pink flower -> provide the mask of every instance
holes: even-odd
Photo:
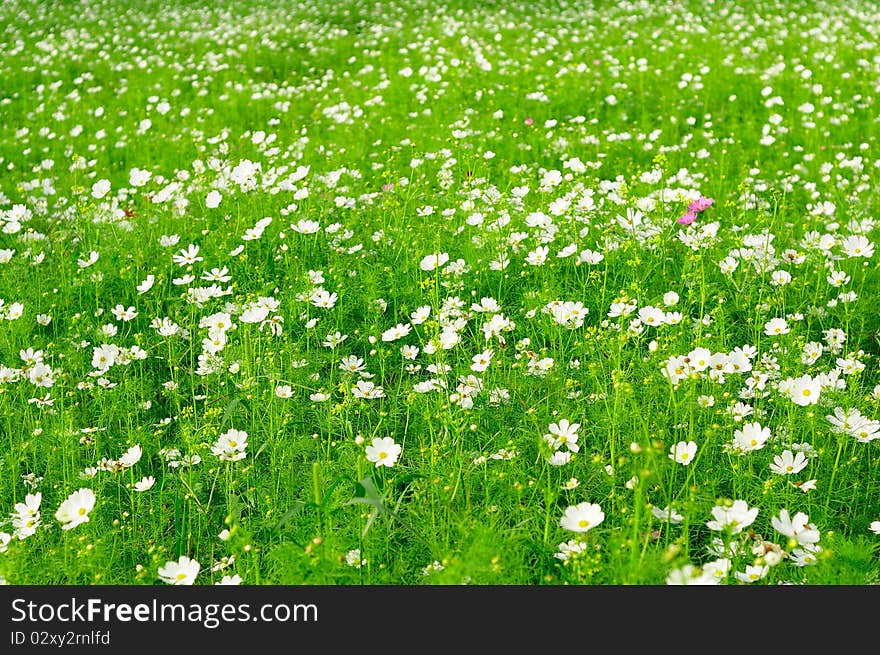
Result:
[[[690,209],[676,221],[681,225],[688,225],[694,222],[696,218],[696,212]]]
[[[531,125],[534,123],[534,119],[530,117],[529,117],[524,120],[524,122],[525,124],[530,126]]]
[[[713,204],[714,200],[701,195],[698,199],[692,202],[688,206],[688,210],[695,212],[701,212],[705,210]]]

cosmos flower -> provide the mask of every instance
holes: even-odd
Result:
[[[743,500],[736,500],[729,504],[715,505],[711,511],[714,520],[707,521],[706,525],[710,530],[717,531],[729,530],[731,534],[739,534],[745,528],[751,525],[756,518],[759,512],[759,508],[749,508],[747,503]]]
[[[241,585],[243,582],[243,580],[239,574],[235,574],[231,575],[224,575],[220,581],[214,584],[223,586],[236,585]]]
[[[806,467],[809,462],[803,452],[798,452],[795,454],[790,450],[786,449],[780,455],[776,455],[770,465],[771,472],[781,475],[790,475],[798,473]]]
[[[385,396],[384,388],[375,384],[371,381],[363,380],[358,380],[355,385],[351,390],[352,395],[357,398],[368,399],[384,398]]]
[[[681,225],[689,225],[694,222],[697,216],[696,212],[690,209],[682,215],[677,219],[677,223]]]
[[[212,447],[212,453],[222,461],[234,462],[245,458],[246,454],[248,435],[246,431],[231,429],[220,435],[215,443]]]
[[[667,576],[665,581],[667,585],[675,586],[690,585],[718,585],[720,580],[711,572],[706,572],[692,564],[688,563],[678,568],[672,570]]]
[[[574,539],[558,544],[558,550],[554,555],[555,558],[565,562],[571,560],[587,550],[588,546],[586,542]]]
[[[862,235],[851,235],[842,239],[841,243],[841,247],[844,253],[849,257],[858,257],[869,258],[873,256],[874,252],[874,244]]]
[[[39,526],[41,518],[40,508],[42,497],[41,491],[33,494],[26,494],[24,502],[19,502],[14,505],[14,511],[11,517],[11,524],[15,530],[14,534],[20,541],[34,534]]]
[[[148,490],[154,486],[156,481],[153,476],[146,476],[134,483],[134,489],[138,492],[144,492]]]
[[[762,449],[771,435],[770,427],[763,427],[757,422],[746,423],[739,429],[735,429],[733,447],[734,451],[742,454]]]
[[[217,190],[212,190],[206,195],[205,200],[205,204],[207,208],[212,209],[217,208],[220,204],[222,200],[222,196]]]
[[[820,537],[820,533],[814,524],[810,523],[808,515],[802,512],[797,513],[791,518],[787,509],[781,509],[779,515],[771,518],[771,523],[775,530],[785,536],[795,539],[801,545],[818,543]]]
[[[109,192],[111,188],[111,184],[109,180],[105,179],[101,179],[93,184],[91,188],[91,194],[93,198],[98,199],[102,199]]]
[[[197,560],[181,555],[177,561],[167,561],[166,564],[158,569],[158,576],[164,582],[171,585],[192,585],[197,577],[201,567]]]
[[[784,318],[773,318],[765,323],[764,328],[764,334],[768,336],[777,336],[786,334],[790,332],[787,322]]]
[[[818,403],[822,390],[821,378],[814,378],[808,374],[805,374],[796,378],[790,378],[779,382],[779,391],[797,405],[802,406],[814,405]]]
[[[124,468],[128,468],[133,466],[142,458],[142,448],[138,445],[134,445],[127,450],[118,460],[118,464]]]
[[[390,437],[376,437],[372,439],[371,444],[366,447],[366,454],[367,460],[375,464],[377,468],[381,466],[389,468],[394,466],[402,451],[402,447],[398,444]]]
[[[700,212],[704,211],[710,207],[714,202],[713,198],[708,198],[704,196],[700,196],[700,197],[693,201],[688,204],[688,210],[695,212]]]
[[[739,571],[735,572],[736,579],[745,583],[752,583],[761,580],[768,575],[770,567],[767,565],[747,565],[744,571]]]
[[[402,324],[398,323],[397,325],[384,331],[381,336],[382,341],[387,342],[395,341],[408,335],[411,330],[411,326],[408,324]]]
[[[693,441],[681,441],[670,447],[670,451],[668,457],[674,461],[688,467],[693,460],[697,450],[697,444]]]
[[[651,508],[652,513],[657,519],[668,522],[671,524],[677,524],[682,522],[684,518],[681,514],[668,506],[661,508],[655,506]]]
[[[291,225],[292,230],[301,234],[313,234],[318,232],[322,226],[316,221],[305,219],[300,219],[295,225]]]
[[[95,507],[96,497],[93,491],[88,488],[82,488],[72,493],[60,506],[55,513],[55,517],[62,525],[62,529],[67,530],[71,529],[81,524],[89,521],[89,513]]]
[[[144,187],[152,176],[152,172],[135,167],[133,167],[129,173],[129,184],[134,187]]]
[[[428,272],[444,266],[449,260],[449,253],[433,253],[422,258],[419,265],[421,270]]]
[[[583,502],[576,505],[567,507],[560,521],[560,526],[565,529],[575,532],[586,532],[595,527],[604,521],[605,515],[598,504],[592,504],[588,502]]]
[[[551,423],[549,426],[549,434],[545,434],[544,438],[551,447],[557,450],[563,447],[574,453],[579,452],[580,448],[577,443],[579,437],[578,432],[580,425],[579,423],[571,423],[566,419],[562,419],[557,423]]]

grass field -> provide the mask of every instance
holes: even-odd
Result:
[[[877,242],[880,64],[880,11],[874,2],[783,0],[693,2],[291,1],[209,2],[6,0],[0,3],[0,581],[11,584],[560,585],[756,584],[869,585],[880,583],[880,276]]]

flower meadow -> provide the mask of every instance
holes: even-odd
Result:
[[[880,281],[878,241],[880,14],[866,2],[786,0],[660,2],[276,1],[229,3],[95,0],[65,3],[6,0],[0,4],[0,546],[0,580],[10,584],[551,585],[868,585],[880,583]]]

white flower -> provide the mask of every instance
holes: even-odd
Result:
[[[764,334],[768,336],[775,336],[789,333],[790,330],[785,319],[781,318],[774,318],[764,324]]]
[[[351,549],[346,553],[345,558],[346,564],[352,567],[356,568],[360,568],[367,563],[366,559],[362,558],[361,549]]]
[[[744,572],[738,571],[735,574],[736,579],[742,582],[750,583],[764,578],[769,572],[769,565],[760,566],[752,565],[747,565]]]
[[[448,253],[436,253],[425,256],[421,261],[420,266],[421,270],[426,271],[432,271],[444,265],[449,261],[449,257]]]
[[[679,513],[666,505],[664,508],[652,507],[651,509],[652,513],[657,519],[668,522],[672,524],[677,524],[683,522],[684,517]]]
[[[275,389],[275,393],[276,397],[284,399],[293,397],[293,391],[291,385],[278,385]]]
[[[246,453],[248,434],[244,431],[233,429],[229,429],[228,431],[220,435],[215,443],[212,447],[212,453],[222,461],[228,461],[233,462],[246,458]]]
[[[794,517],[790,517],[787,509],[781,509],[778,517],[771,517],[771,525],[782,535],[796,539],[801,545],[818,543],[821,534],[814,524],[810,523],[808,515],[802,512],[795,513]]]
[[[780,382],[779,387],[780,392],[787,396],[796,404],[800,406],[805,406],[815,404],[818,402],[822,389],[821,378],[812,378],[809,374],[805,374],[797,378],[789,379]]]
[[[482,352],[472,357],[472,361],[471,370],[478,372],[484,372],[489,366],[494,355],[494,349],[487,349]]]
[[[798,473],[806,467],[808,462],[806,457],[803,452],[791,453],[793,452],[787,449],[780,455],[776,455],[770,465],[771,471],[777,474],[784,475],[789,475]]]
[[[419,307],[410,314],[411,324],[416,325],[421,324],[425,322],[429,316],[432,308],[428,305],[424,305]]]
[[[550,248],[546,246],[539,246],[534,250],[529,252],[526,257],[525,262],[530,265],[535,266],[541,266],[546,262]]]
[[[105,371],[115,364],[119,353],[119,348],[114,344],[102,344],[93,348],[92,366],[99,371]]]
[[[149,291],[153,287],[155,280],[155,275],[150,274],[139,284],[138,284],[136,288],[139,294],[143,294]]]
[[[669,458],[676,462],[686,466],[692,462],[697,449],[697,444],[693,441],[683,442],[685,441],[681,441],[670,447]]]
[[[865,236],[859,235],[851,235],[844,238],[841,242],[841,246],[845,254],[849,257],[861,257],[870,258],[874,253],[874,244],[868,240]]]
[[[54,385],[53,373],[51,369],[48,365],[42,363],[38,363],[31,368],[28,375],[30,382],[37,387],[50,387]]]
[[[145,476],[134,484],[134,487],[137,492],[143,492],[148,490],[154,486],[155,482],[155,478],[152,476]]]
[[[40,512],[41,498],[42,500],[41,491],[34,494],[27,494],[25,498],[24,502],[19,502],[14,505],[14,513],[11,518],[11,522],[12,526],[15,530],[14,534],[20,541],[35,534],[36,530],[40,525],[41,516]]]
[[[142,450],[139,445],[135,445],[130,448],[119,458],[118,463],[123,467],[127,468],[132,466],[140,460],[142,456]]]
[[[180,266],[186,266],[204,260],[204,258],[199,256],[200,246],[193,244],[189,244],[186,249],[181,249],[178,253],[172,256],[173,261]]]
[[[293,231],[303,234],[312,234],[318,232],[320,229],[320,224],[316,221],[305,219],[301,219],[294,225],[290,226]]]
[[[819,561],[817,557],[824,549],[817,544],[807,545],[800,548],[794,548],[790,554],[790,559],[793,565],[799,567],[814,565]]]
[[[366,448],[366,456],[368,461],[375,463],[376,467],[384,466],[389,468],[393,467],[401,453],[402,447],[398,444],[390,437],[380,438],[376,436]]]
[[[791,484],[805,493],[816,489],[817,479],[812,479],[803,482],[789,483]]]
[[[572,451],[555,451],[548,459],[548,464],[555,466],[561,466],[566,464],[570,462],[572,455]]]
[[[383,342],[391,342],[404,337],[410,333],[412,327],[408,324],[397,324],[397,325],[384,331],[381,336]]]
[[[588,546],[586,542],[572,539],[566,542],[563,542],[558,545],[558,552],[554,554],[554,557],[563,561],[567,561],[572,558],[586,551]]]
[[[214,584],[218,585],[241,585],[243,581],[239,574],[232,575],[226,575],[218,582]]]
[[[109,180],[105,179],[101,179],[93,184],[91,188],[91,194],[93,198],[97,199],[101,199],[109,192],[111,188],[111,184]]]
[[[567,419],[563,419],[556,423],[549,424],[549,434],[544,435],[545,439],[551,447],[557,450],[564,446],[570,451],[574,453],[579,452],[580,448],[577,444],[578,438],[577,432],[580,427],[580,423],[570,423]]]
[[[175,585],[192,585],[201,568],[199,562],[186,556],[181,555],[177,562],[167,560],[166,564],[158,569],[158,574],[161,580],[168,584]]]
[[[718,531],[729,529],[732,534],[737,534],[753,523],[759,511],[759,508],[749,508],[747,503],[742,500],[735,500],[730,506],[724,505],[717,505],[712,508],[712,514],[714,518],[706,523],[707,527],[711,530]]]
[[[680,568],[672,570],[666,577],[666,584],[671,586],[692,585],[715,585],[719,584],[718,578],[711,572],[705,572],[691,564],[685,564]]]
[[[704,575],[709,575],[720,581],[725,579],[729,573],[732,564],[730,559],[726,558],[720,558],[707,563],[703,567],[703,571]]]
[[[351,390],[352,395],[357,398],[370,399],[382,398],[385,397],[384,388],[376,385],[373,382],[364,380],[358,380],[355,385]]]
[[[150,171],[145,170],[134,167],[129,171],[129,184],[134,187],[142,187],[148,182],[152,175]]]
[[[736,452],[740,453],[744,453],[762,449],[771,435],[771,430],[767,427],[763,427],[757,422],[751,422],[743,425],[742,429],[735,430],[733,447]]]
[[[211,190],[206,196],[205,200],[205,204],[207,208],[212,209],[218,207],[222,199],[222,195],[216,190]]]
[[[55,514],[55,518],[62,523],[62,529],[67,530],[71,529],[81,524],[89,521],[89,513],[94,507],[96,501],[96,497],[93,491],[87,488],[82,488],[74,492],[60,505]]]
[[[560,520],[560,526],[565,529],[576,532],[586,532],[604,521],[605,515],[598,504],[592,504],[588,502],[583,502],[576,505],[567,507],[563,515]]]

